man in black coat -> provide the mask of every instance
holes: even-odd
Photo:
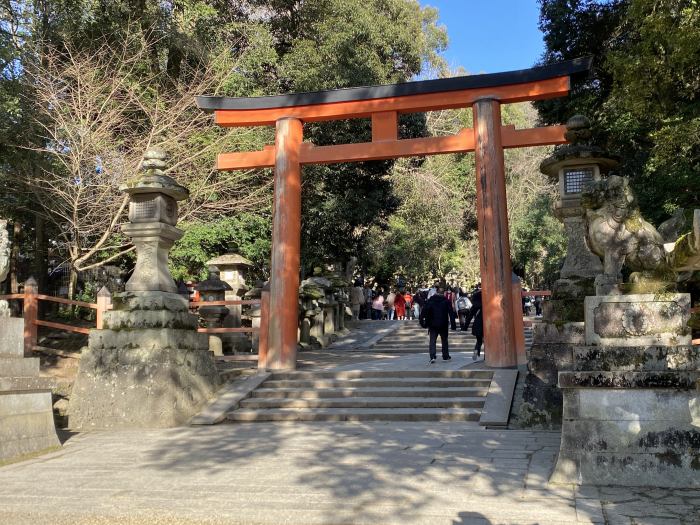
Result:
[[[481,289],[477,289],[472,296],[472,307],[470,313],[474,320],[472,328],[472,334],[476,337],[476,342],[473,356],[473,360],[475,360],[480,356],[483,337],[483,326],[482,303],[482,298]]]
[[[422,327],[428,328],[430,339],[429,345],[430,363],[434,363],[436,359],[436,341],[439,334],[442,346],[442,356],[444,361],[450,360],[448,341],[448,336],[451,306],[449,301],[444,297],[444,287],[438,287],[435,294],[427,301],[420,315],[420,323]]]

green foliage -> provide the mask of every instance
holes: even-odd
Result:
[[[552,214],[552,198],[548,195],[539,195],[524,214],[511,221],[510,228],[512,243],[512,252],[513,268],[516,273],[526,276],[526,282],[529,287],[536,289],[550,289],[557,278],[566,252],[566,237],[562,225]]]
[[[596,142],[623,158],[622,174],[630,177],[644,216],[658,224],[678,207],[692,208],[700,206],[700,50],[700,7],[697,0],[622,0],[610,1],[576,0],[541,0],[541,27],[544,31],[546,48],[543,61],[549,62],[591,54],[595,60],[591,78],[577,83],[570,97],[538,103],[541,119],[546,123],[560,123],[576,113],[584,113],[593,120]]]
[[[269,272],[269,263],[271,240],[270,222],[267,218],[251,214],[242,214],[204,223],[179,224],[186,234],[175,244],[170,255],[170,269],[174,279],[191,280],[205,279],[207,274],[206,262],[219,255],[230,252],[238,253],[252,261],[255,265],[254,271],[261,277],[265,277]]]
[[[133,88],[144,102],[157,105],[159,94],[188,86],[209,66],[222,78],[215,93],[232,96],[255,96],[307,90],[406,81],[421,73],[425,65],[439,69],[443,66],[437,53],[446,46],[447,37],[444,28],[437,25],[437,10],[420,6],[416,0],[243,0],[229,3],[216,0],[180,0],[173,2],[150,2],[146,0],[57,0],[50,2],[10,2],[0,6],[4,20],[19,20],[26,46],[20,49],[6,33],[0,34],[0,60],[33,60],[47,47],[90,53],[97,52],[105,41],[118,45],[132,41],[148,48],[144,59],[131,71]],[[392,164],[387,162],[348,165],[311,167],[304,172],[303,261],[305,269],[326,261],[344,260],[363,251],[369,226],[387,218],[397,203],[387,176]],[[206,219],[196,214],[187,217],[201,246],[189,245],[174,265],[178,276],[200,276],[203,262],[230,238],[218,226],[245,210],[269,210],[271,185],[268,171],[245,175],[249,194],[235,194],[244,205],[230,209],[212,206],[204,199],[191,205],[190,209],[213,210]],[[22,96],[18,97],[13,83],[4,78],[0,90],[0,152],[8,166],[1,171],[29,181],[32,167],[40,166],[40,156],[30,150],[14,149],[15,157],[3,154],[24,129],[27,137],[19,142],[41,148],[46,144],[34,143],[40,135],[31,125],[27,108],[17,107],[23,100],[31,105],[33,99],[25,81]],[[214,127],[179,141],[184,151],[209,148],[197,161],[210,167],[217,151],[255,150],[274,140],[270,129],[241,133],[232,141],[222,140],[222,132]],[[305,125],[305,138],[320,145],[370,139],[370,129],[367,120]],[[232,174],[222,173],[187,182],[194,198],[224,200],[240,189]],[[425,132],[425,119],[413,117],[401,120],[402,136],[414,136]],[[260,234],[263,222],[269,225],[269,217],[240,223],[239,237]],[[150,129],[136,111],[131,129],[141,127],[146,138]],[[16,184],[9,186],[6,202],[18,194]],[[266,265],[255,249],[253,255],[263,272]],[[33,213],[40,208],[30,203],[25,206]],[[183,171],[193,173],[193,166],[182,166]],[[160,133],[168,135],[170,127],[164,126]],[[54,212],[53,223],[62,221]]]
[[[391,180],[400,203],[386,221],[379,220],[368,232],[368,267],[371,275],[381,282],[393,281],[396,276],[401,275],[412,285],[427,284],[438,278],[454,279],[467,288],[480,280],[480,268],[477,230],[476,185],[474,156],[470,154],[439,155],[422,159],[406,159],[395,163]],[[510,233],[514,266],[531,286],[542,279],[541,273],[545,271],[548,279],[557,270],[561,261],[562,240],[561,225],[552,215],[548,197],[552,192],[552,185],[539,170],[539,163],[547,154],[548,148],[521,148],[507,151],[505,155],[509,219],[512,225]],[[456,133],[460,128],[471,127],[471,110],[433,112],[427,117],[428,133]],[[530,104],[511,104],[503,107],[502,122],[521,128],[534,126],[535,112]]]

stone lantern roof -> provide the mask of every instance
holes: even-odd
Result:
[[[215,266],[209,266],[208,270],[209,274],[207,279],[198,283],[195,287],[196,290],[202,292],[223,292],[232,290],[231,286],[220,278],[219,268]]]
[[[599,166],[601,174],[605,174],[619,166],[620,162],[619,157],[610,154],[600,147],[590,144],[592,133],[590,120],[582,115],[576,115],[567,120],[565,137],[570,143],[556,148],[552,154],[541,162],[540,171],[553,179],[557,179],[561,168],[572,165],[595,164]]]
[[[130,195],[152,193],[159,193],[167,195],[177,201],[181,201],[189,198],[189,190],[179,184],[172,178],[165,174],[167,155],[164,151],[157,149],[150,149],[145,152],[141,166],[142,174],[138,177],[120,186],[119,190],[124,192]]]
[[[253,267],[254,265],[253,263],[244,257],[238,254],[229,253],[217,257],[208,261],[207,265],[214,265],[219,267],[228,266]]]

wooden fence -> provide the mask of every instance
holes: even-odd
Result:
[[[24,330],[24,342],[25,354],[31,354],[37,345],[38,333],[38,327],[41,326],[88,335],[91,328],[50,321],[39,319],[39,302],[44,301],[92,309],[96,311],[95,327],[102,328],[104,313],[112,308],[111,294],[107,288],[103,287],[98,294],[96,303],[90,303],[46,295],[38,293],[38,285],[34,278],[30,278],[25,282],[24,293],[16,294],[0,295],[0,300],[21,300],[23,304]]]

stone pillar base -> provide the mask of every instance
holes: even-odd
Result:
[[[700,391],[698,387],[700,376],[700,349],[689,345],[673,347],[604,347],[584,346],[574,348],[574,371],[559,373],[559,386],[564,392],[562,435],[559,457],[551,479],[551,483],[700,488]]]
[[[213,360],[208,350],[208,336],[196,332],[197,317],[188,313],[186,300],[175,294],[156,292],[127,293],[115,299],[116,310],[105,314],[105,330],[91,330],[88,347],[82,354],[79,372],[73,388],[69,410],[69,426],[74,429],[171,427],[185,423],[214,395],[221,382]]]
[[[39,377],[39,358],[24,358],[23,332],[24,328],[23,319],[7,317],[1,317],[0,322],[0,384],[0,464],[60,447],[54,424],[52,405],[52,393],[53,381],[48,378]]]

